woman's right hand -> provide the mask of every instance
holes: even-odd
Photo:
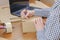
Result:
[[[24,9],[21,13],[21,17],[24,18],[28,19],[29,18],[33,16],[34,14],[34,10],[28,10]]]

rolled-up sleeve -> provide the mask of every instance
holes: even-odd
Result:
[[[46,40],[46,38],[43,30],[39,31],[38,30],[36,36],[37,34],[37,40]]]
[[[37,34],[37,39],[40,40],[59,40],[60,38],[60,5],[56,6],[56,8],[50,12],[51,14],[47,20],[45,26],[44,30],[42,31],[38,31]]]
[[[51,10],[51,8],[47,8],[43,9],[34,9],[35,13],[35,15],[45,17],[47,17],[51,14],[49,13]]]

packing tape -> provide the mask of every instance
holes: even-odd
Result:
[[[12,31],[12,24],[10,23],[5,23],[6,29],[6,33],[11,33]]]

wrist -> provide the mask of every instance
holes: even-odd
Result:
[[[35,13],[35,11],[33,10],[31,10],[33,16]]]

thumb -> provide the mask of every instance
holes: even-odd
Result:
[[[24,18],[25,18],[26,13],[25,15],[26,11],[27,12],[25,8],[21,13],[21,17]]]

